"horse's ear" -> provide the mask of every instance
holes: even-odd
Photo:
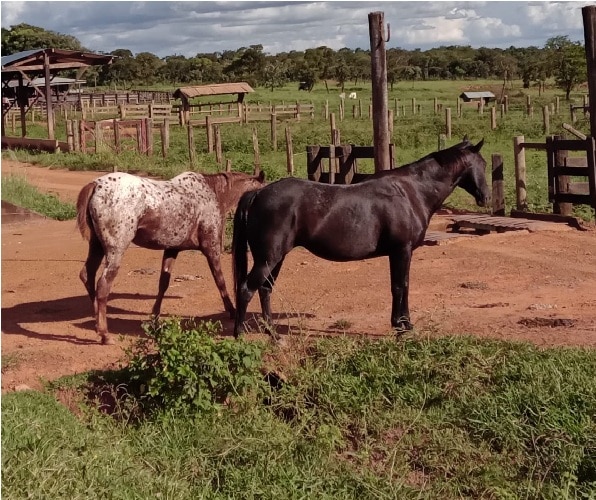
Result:
[[[463,138],[462,142],[465,142],[463,143],[469,142],[469,139],[467,134],[465,134]]]
[[[476,153],[478,153],[482,147],[484,143],[484,137],[479,143],[474,146],[471,147],[470,150]]]
[[[261,170],[258,175],[257,180],[262,183],[265,179],[265,172],[262,170]]]

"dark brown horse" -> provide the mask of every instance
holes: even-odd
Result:
[[[381,172],[360,183],[351,185],[330,185],[293,178],[282,179],[256,191],[244,194],[241,198],[235,215],[232,247],[237,311],[234,332],[236,337],[241,333],[249,301],[258,289],[264,320],[271,326],[270,295],[286,254],[299,245],[318,256],[333,261],[351,261],[383,256],[389,256],[392,300],[391,326],[399,331],[411,329],[408,304],[409,270],[413,250],[422,244],[431,216],[458,185],[474,196],[478,205],[485,206],[489,197],[489,192],[485,177],[486,162],[479,153],[483,141],[474,146],[465,138],[463,142],[450,148],[433,153],[415,162],[397,169]],[[254,264],[248,274],[247,250],[250,246]]]
[[[89,241],[88,257],[80,275],[94,306],[96,322],[96,330],[104,344],[113,343],[108,334],[106,314],[108,296],[125,251],[132,242],[144,248],[164,250],[158,294],[151,313],[159,317],[163,297],[169,285],[172,268],[178,253],[183,250],[198,249],[205,255],[226,309],[233,318],[235,310],[227,291],[220,263],[221,244],[226,214],[233,209],[244,192],[262,187],[264,180],[264,174],[255,177],[240,173],[225,173],[206,175],[190,172],[186,172],[168,181],[151,180],[124,173],[107,174],[86,185],[79,194],[77,204],[77,225],[83,237]],[[105,256],[105,266],[96,286],[95,280],[97,271]]]

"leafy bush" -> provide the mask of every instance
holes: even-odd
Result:
[[[186,409],[204,411],[209,411],[237,396],[260,393],[265,387],[260,371],[263,348],[261,344],[230,339],[217,340],[215,336],[221,332],[221,323],[211,321],[201,322],[188,329],[184,328],[179,319],[169,319],[147,324],[143,326],[148,337],[140,339],[126,351],[129,362],[129,379],[140,384],[142,398],[165,409]]]

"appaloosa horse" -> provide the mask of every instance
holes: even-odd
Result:
[[[294,247],[302,246],[317,256],[333,261],[352,261],[381,256],[389,256],[392,300],[391,326],[399,331],[411,329],[408,302],[409,274],[412,251],[422,244],[431,216],[458,185],[474,196],[478,205],[485,206],[489,197],[485,174],[486,162],[479,153],[484,141],[473,146],[465,137],[463,142],[450,148],[435,152],[415,162],[393,170],[379,172],[363,182],[351,185],[330,185],[293,178],[282,179],[256,191],[245,193],[241,198],[235,214],[232,246],[237,310],[234,331],[236,338],[241,333],[249,301],[258,289],[263,315],[272,335],[276,336],[271,320],[270,294],[285,257]],[[247,250],[249,246],[255,263],[248,274]]]
[[[77,225],[84,238],[89,241],[88,257],[80,275],[94,306],[96,322],[96,330],[104,344],[113,343],[108,334],[106,313],[108,296],[125,251],[132,242],[144,248],[164,250],[158,294],[151,313],[159,316],[163,297],[169,285],[173,264],[179,252],[183,250],[199,249],[205,255],[226,309],[233,318],[235,311],[227,291],[220,263],[221,244],[226,214],[234,208],[243,193],[263,186],[265,175],[251,176],[241,173],[224,173],[205,175],[192,172],[185,172],[168,181],[153,180],[124,173],[107,174],[86,185],[79,194],[77,204]],[[105,266],[96,286],[95,281],[97,270],[105,256]]]

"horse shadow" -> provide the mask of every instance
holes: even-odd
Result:
[[[44,301],[37,301],[20,303],[10,307],[1,307],[2,329],[2,335],[22,335],[34,339],[68,342],[77,345],[93,345],[98,343],[99,339],[95,337],[91,338],[75,336],[71,334],[40,333],[23,326],[29,323],[55,323],[68,322],[83,330],[95,332],[95,324],[92,305],[87,295],[82,295]],[[133,311],[108,304],[107,310],[109,331],[112,336],[135,337],[145,336],[142,324],[151,320],[150,313]],[[222,326],[221,336],[226,337],[233,336],[234,321],[226,311],[219,313],[181,318],[184,328],[190,328],[202,322],[211,321],[219,321]],[[110,299],[145,300],[154,301],[155,295],[123,293],[113,293]],[[310,313],[282,313],[272,315],[275,323],[294,317],[313,317]],[[278,324],[280,332],[290,333],[292,329]],[[259,323],[260,314],[255,314],[252,319],[254,325]],[[114,317],[115,314],[139,317],[131,318]],[[168,296],[168,300],[181,297]],[[166,314],[160,318],[174,317]]]
[[[44,334],[28,329],[25,325],[29,323],[50,323],[69,322],[81,329],[95,331],[95,324],[92,305],[87,295],[83,295],[44,301],[37,301],[20,303],[10,307],[1,308],[2,322],[2,334],[7,335],[21,335],[42,340],[63,341],[79,345],[96,344],[99,340],[58,334]],[[143,319],[126,319],[108,316],[115,314],[119,314],[143,316],[148,320],[150,315],[109,305],[107,309],[110,332],[116,335],[129,335],[138,336],[143,334],[142,325]],[[154,295],[122,293],[114,293],[112,299],[154,300]]]

